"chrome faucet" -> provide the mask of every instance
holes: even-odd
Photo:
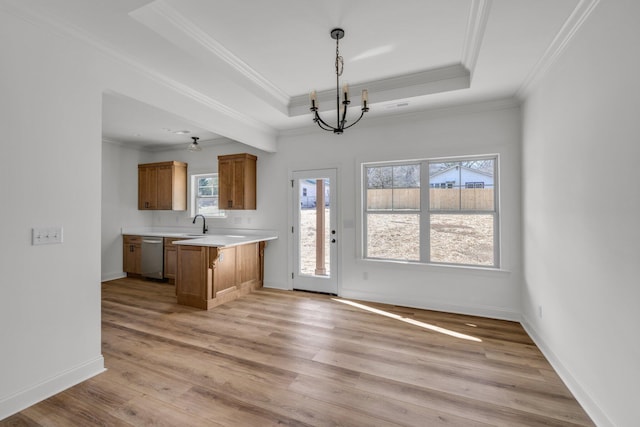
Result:
[[[208,229],[206,225],[206,221],[205,217],[201,214],[196,214],[198,215],[195,215],[193,220],[193,224],[195,224],[198,217],[202,217],[203,221],[203,229],[202,233],[205,234],[207,233]]]

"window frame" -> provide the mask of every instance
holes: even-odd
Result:
[[[199,187],[197,182],[199,178],[211,177],[218,180],[218,172],[207,172],[205,173],[194,173],[190,175],[190,215],[192,218],[198,215],[203,215],[207,218],[224,218],[227,216],[225,211],[219,208],[219,203],[217,213],[213,214],[209,213],[205,214],[198,212],[197,205],[198,199],[207,199],[219,197],[219,180],[217,185],[218,191],[216,191],[216,185],[214,185],[214,196],[198,197],[198,190]]]
[[[499,154],[488,154],[437,158],[414,159],[378,162],[361,162],[361,197],[362,203],[360,211],[361,218],[360,239],[362,259],[383,262],[436,265],[456,267],[466,267],[495,270],[501,268],[500,247],[500,212],[499,193],[500,185],[499,180],[500,158]],[[429,175],[429,164],[433,163],[474,161],[477,160],[493,160],[493,210],[436,210],[430,208],[430,188],[444,188],[438,183],[431,183]],[[431,244],[430,240],[431,228],[431,216],[440,214],[453,215],[491,215],[493,219],[493,265],[444,262],[431,260]],[[377,167],[411,165],[420,163],[420,210],[401,210],[397,211],[389,210],[369,210],[367,196],[368,185],[367,174],[367,168]],[[368,214],[404,214],[416,212],[419,216],[419,261],[403,259],[372,257],[368,256]],[[465,183],[461,182],[457,185],[460,190],[465,189]]]

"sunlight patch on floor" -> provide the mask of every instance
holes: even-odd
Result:
[[[416,320],[391,313],[359,303],[339,298],[332,298],[332,300],[380,315],[387,317],[427,329],[436,332],[457,338],[463,339],[476,342],[483,342],[479,338],[464,334]]]

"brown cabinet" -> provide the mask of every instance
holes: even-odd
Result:
[[[142,239],[140,236],[124,235],[123,238],[123,271],[132,275],[141,275],[141,249]]]
[[[177,245],[172,244],[174,241],[183,240],[186,238],[182,237],[170,238],[164,237],[164,278],[169,279],[169,283],[175,283],[175,281],[177,270]]]
[[[220,209],[233,210],[235,209],[256,210],[256,166],[257,156],[245,153],[239,154],[218,156],[219,205]]]
[[[174,210],[181,211],[186,210],[187,202],[187,164],[175,161],[152,163],[138,165],[138,209],[143,210]]]
[[[207,310],[219,305],[237,298],[263,286],[264,264],[264,249],[267,243],[263,241],[225,248],[183,245],[178,245],[177,255],[176,292],[178,304],[186,305]]]

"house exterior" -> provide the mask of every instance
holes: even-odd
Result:
[[[301,180],[299,184],[300,192],[300,204],[302,209],[312,208],[316,208],[317,192],[317,187],[316,180],[310,179]],[[324,193],[325,206],[329,206],[330,202],[329,186],[328,183],[325,183],[325,195]]]
[[[432,174],[429,176],[429,184],[430,188],[493,188],[494,184],[494,178],[492,174],[475,169],[469,168],[465,166],[455,165]]]

